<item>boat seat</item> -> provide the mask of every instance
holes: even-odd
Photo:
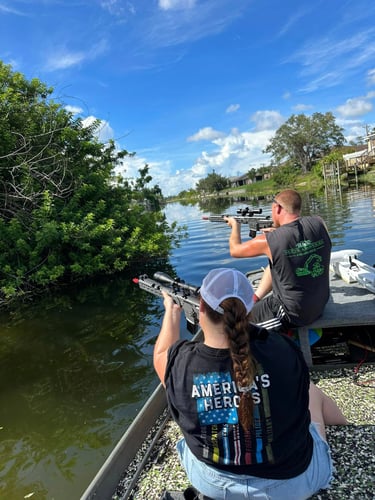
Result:
[[[354,326],[360,326],[375,325],[375,294],[364,288],[358,283],[348,283],[333,274],[330,281],[330,296],[323,313],[322,316],[312,323],[303,327],[296,328],[297,333],[301,349],[308,366],[312,366],[312,357],[309,330],[324,328],[332,328]]]

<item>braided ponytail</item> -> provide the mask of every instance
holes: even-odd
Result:
[[[223,322],[225,331],[229,341],[229,348],[233,366],[233,371],[240,398],[238,413],[240,422],[242,426],[246,431],[251,429],[253,422],[253,410],[254,404],[251,389],[256,374],[255,362],[251,352],[249,340],[250,328],[249,317],[242,302],[235,298],[227,298],[220,305],[225,314],[220,314],[208,306],[207,313],[211,320],[215,323]]]

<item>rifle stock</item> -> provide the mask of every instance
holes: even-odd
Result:
[[[179,279],[174,279],[164,272],[156,272],[152,278],[150,278],[145,274],[133,279],[134,283],[139,285],[140,288],[156,296],[163,297],[163,291],[172,297],[175,303],[182,307],[187,321],[188,329],[192,334],[197,332],[199,321],[199,304],[200,300],[199,293],[199,287],[188,284]]]

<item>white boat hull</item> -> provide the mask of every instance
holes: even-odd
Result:
[[[362,255],[363,251],[352,249],[335,252],[332,252],[331,257],[331,262],[330,266],[333,273],[347,283],[357,283],[364,288],[373,293],[375,293],[375,268],[359,260],[358,257]]]

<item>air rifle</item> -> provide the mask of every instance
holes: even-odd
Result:
[[[262,209],[252,210],[248,207],[247,207],[243,209],[238,209],[236,215],[227,214],[203,216],[203,220],[208,220],[211,222],[226,222],[223,217],[233,217],[238,222],[242,224],[249,224],[249,237],[255,237],[257,232],[265,228],[269,228],[273,226],[273,222],[270,215],[261,217],[256,216],[262,214]]]
[[[156,272],[152,278],[150,278],[145,274],[131,280],[142,289],[156,296],[163,297],[162,292],[164,291],[173,298],[174,302],[183,308],[187,322],[188,330],[192,333],[196,333],[198,327],[199,309],[200,296],[199,295],[199,287],[193,285],[187,284],[179,278],[174,279],[164,272]]]

